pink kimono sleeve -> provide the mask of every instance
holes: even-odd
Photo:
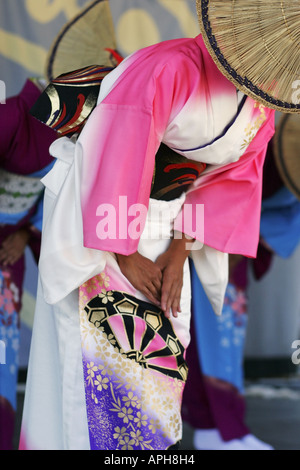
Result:
[[[239,254],[255,258],[259,239],[259,234],[261,207],[262,179],[263,166],[268,143],[274,133],[274,111],[266,110],[268,118],[240,160],[234,163],[227,165],[218,171],[206,176],[200,177],[199,187],[188,194],[183,210],[179,217],[175,222],[175,229],[183,231],[206,245],[225,253]],[[189,213],[196,214],[195,208],[198,203],[204,206],[204,227],[197,226],[195,219],[192,224],[188,224],[183,227],[184,215],[189,205]]]
[[[178,112],[185,102],[190,93],[189,87],[194,86],[195,68],[189,63],[185,74],[177,72],[184,66],[184,59],[179,63],[175,61],[159,66],[156,60],[149,61],[139,60],[131,67],[123,73],[108,96],[96,107],[88,121],[79,139],[82,150],[81,202],[83,221],[84,245],[89,248],[125,254],[136,252],[139,240],[131,238],[126,230],[136,215],[134,209],[141,210],[141,232],[146,219],[155,161],[155,156],[172,113]],[[103,238],[98,229],[100,218],[106,214],[108,236]],[[130,215],[129,208],[133,209],[134,215]]]

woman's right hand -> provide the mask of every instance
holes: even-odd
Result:
[[[127,256],[116,254],[118,263],[121,271],[124,275],[134,287],[149,299],[149,301],[160,307],[161,301],[162,271],[156,264],[149,259],[137,252]]]
[[[26,247],[30,238],[30,233],[28,229],[22,228],[8,236],[2,243],[2,246],[0,246],[0,262],[3,266],[12,265],[16,263],[23,255]]]

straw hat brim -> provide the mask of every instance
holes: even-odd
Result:
[[[286,187],[300,200],[300,114],[284,114],[281,118],[276,129],[274,140],[274,155],[277,168],[280,176]]]
[[[116,43],[114,25],[108,0],[96,0],[81,10],[82,11],[70,21],[66,23],[54,41],[49,51],[46,63],[45,72],[47,79],[50,81],[63,74],[95,64],[106,66],[112,66],[116,65],[111,54],[107,49],[116,50]]]
[[[300,113],[300,10],[298,0],[196,0],[196,4],[201,33],[207,48],[220,71],[242,92],[268,107],[286,113]]]

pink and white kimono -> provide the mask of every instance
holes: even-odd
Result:
[[[182,438],[181,399],[188,370],[184,355],[190,339],[190,297],[189,266],[186,262],[179,318],[165,319],[160,310],[139,293],[121,273],[114,253],[130,254],[137,250],[154,261],[167,248],[174,233],[184,232],[196,239],[191,254],[200,279],[217,315],[221,312],[227,281],[227,253],[239,253],[254,258],[258,244],[262,169],[267,144],[274,131],[274,112],[245,97],[219,72],[204,46],[202,36],[192,39],[171,40],[141,50],[130,56],[105,78],[101,87],[98,103],[77,141],[61,138],[52,145],[51,152],[57,159],[54,169],[42,180],[46,186],[42,251],[40,261],[40,278],[20,444],[21,449],[59,449],[158,450],[174,448]],[[156,156],[161,142],[177,152],[185,161],[205,164],[206,168],[180,197],[166,201],[151,198]]]

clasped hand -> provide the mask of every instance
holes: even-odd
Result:
[[[188,256],[189,252],[187,248],[187,239],[183,237],[182,239],[173,239],[169,248],[166,252],[159,256],[155,262],[143,256],[138,252],[128,256],[121,255],[117,254],[117,259],[121,270],[125,277],[130,281],[133,286],[149,299],[149,301],[161,308],[168,319],[172,316],[177,317],[181,310],[180,305],[180,301],[183,284],[183,269],[185,261]]]

